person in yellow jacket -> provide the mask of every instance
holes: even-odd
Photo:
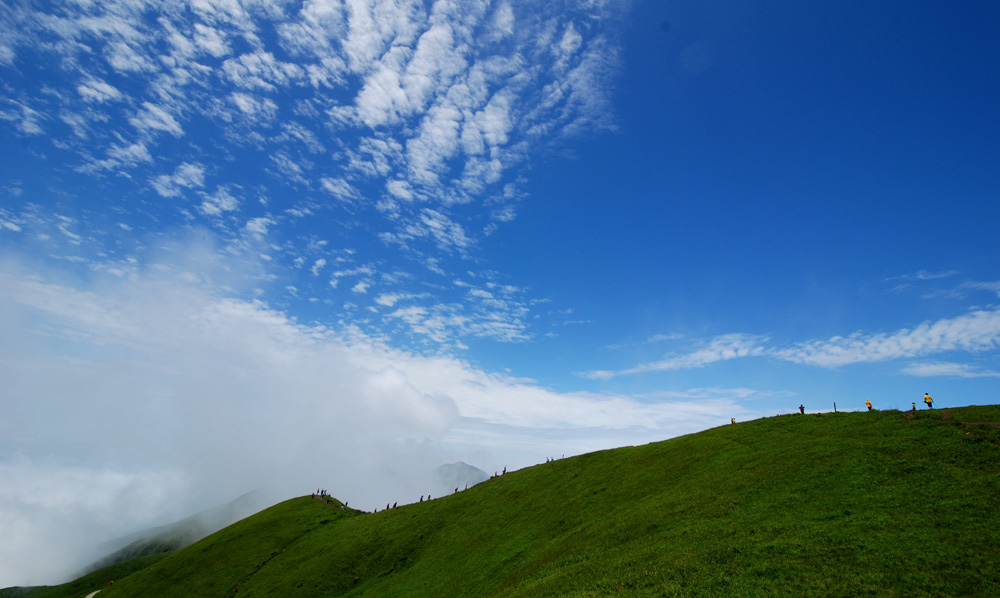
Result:
[[[930,393],[925,393],[924,400],[929,410],[930,409],[932,408],[932,397],[928,394]]]
[[[865,403],[869,412],[870,411],[872,410],[872,404],[870,400],[866,400]]]

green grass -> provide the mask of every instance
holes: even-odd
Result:
[[[527,596],[991,596],[1000,595],[1000,450],[995,427],[962,425],[962,421],[999,422],[1000,406],[950,409],[947,421],[938,410],[905,414],[898,411],[785,416],[726,426],[654,444],[594,453],[512,472],[455,495],[368,515],[344,511],[309,497],[292,499],[236,524],[127,577],[101,593],[100,598],[123,596],[304,597]]]

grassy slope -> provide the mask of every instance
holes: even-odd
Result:
[[[389,511],[355,516],[308,497],[288,501],[224,530],[133,575],[100,594],[100,598],[120,596],[379,596],[599,596],[623,593],[638,596],[711,595],[996,595],[1000,590],[1000,442],[996,428],[959,426],[955,421],[1000,421],[1000,407],[952,409],[953,420],[943,422],[939,411],[919,411],[911,421],[898,411],[779,417],[722,427],[651,445],[600,452],[508,473],[459,494]]]

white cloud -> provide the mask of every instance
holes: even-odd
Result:
[[[245,228],[248,232],[261,236],[267,234],[270,227],[278,222],[270,217],[266,216],[264,217],[259,217],[251,219],[246,223]]]
[[[605,380],[618,376],[660,371],[682,370],[702,367],[716,362],[741,358],[762,356],[765,352],[763,344],[767,337],[739,334],[728,334],[714,338],[702,347],[690,353],[680,355],[670,356],[665,359],[640,365],[632,368],[616,371],[595,371],[587,372],[581,375],[590,379]]]
[[[441,212],[425,208],[421,213],[418,221],[412,223],[407,226],[401,238],[405,239],[420,238],[432,238],[440,248],[453,248],[462,250],[471,246],[473,241],[465,232],[462,226]]]
[[[322,188],[338,199],[343,201],[350,202],[356,201],[361,199],[361,194],[355,187],[345,180],[341,178],[322,177],[320,181]]]
[[[182,128],[173,115],[166,110],[149,102],[143,102],[142,109],[133,117],[129,119],[129,122],[138,129],[146,131],[155,130],[167,132],[176,137],[181,137],[184,133]]]
[[[320,153],[326,150],[315,133],[299,123],[292,121],[286,121],[281,123],[282,132],[280,136],[275,139],[282,141],[295,141],[300,143],[306,147],[311,153]]]
[[[114,144],[108,150],[106,159],[100,160],[94,160],[80,168],[81,171],[102,170],[112,170],[122,167],[133,167],[141,163],[147,163],[152,162],[152,157],[145,144],[141,142],[137,142],[126,146]]]
[[[242,88],[274,91],[278,87],[284,87],[302,78],[304,74],[302,68],[295,64],[278,61],[271,52],[261,51],[245,54],[235,58],[227,59],[222,65],[222,71],[232,83]]]
[[[77,90],[83,99],[87,101],[102,102],[120,99],[122,96],[121,92],[109,84],[99,79],[90,79],[83,82],[77,86]]]
[[[774,350],[769,353],[775,357],[787,361],[825,367],[837,367],[854,363],[875,362],[901,358],[915,357],[950,351],[976,352],[994,349],[1000,346],[1000,309],[975,310],[958,317],[923,323],[911,329],[904,329],[891,333],[867,334],[855,333],[847,337],[834,337],[825,341],[811,341],[798,344],[786,349]]]
[[[320,271],[325,267],[327,263],[325,259],[319,258],[321,259],[317,259],[311,269],[313,276],[318,276]]]
[[[200,164],[194,164],[185,162],[179,165],[175,170],[174,175],[159,175],[150,181],[157,193],[164,197],[175,197],[180,195],[184,189],[200,187],[204,185],[205,168]]]
[[[921,270],[912,274],[906,274],[888,278],[885,281],[906,280],[919,280],[923,281],[928,280],[935,280],[947,278],[954,276],[958,274],[958,270],[952,270],[937,272],[932,272],[925,270]]]
[[[671,333],[669,334],[657,334],[650,337],[646,342],[649,343],[667,342],[682,339],[683,335],[676,333]]]
[[[275,117],[277,113],[277,104],[268,98],[259,98],[247,93],[239,92],[235,92],[230,95],[230,100],[240,111],[244,116],[254,121],[272,121]]]
[[[206,195],[204,200],[199,207],[199,211],[206,215],[213,216],[219,216],[226,212],[231,212],[239,209],[239,199],[232,194],[229,188],[225,187],[218,187],[216,192],[210,195]]]
[[[16,123],[16,129],[22,134],[27,136],[40,135],[44,133],[39,121],[44,117],[42,114],[26,105],[16,102],[7,102],[14,107],[12,110],[0,110],[0,120],[4,120]]]
[[[960,288],[967,289],[982,290],[994,293],[1000,296],[1000,281],[995,282],[974,282],[964,283]]]
[[[0,462],[0,521],[0,586],[15,582],[21,585],[50,585],[90,564],[99,554],[100,542],[133,532],[138,527],[172,516],[178,519],[190,514],[179,510],[170,500],[176,489],[184,491],[187,480],[178,472],[133,472],[53,463],[49,460],[18,457]]]
[[[966,364],[953,363],[949,362],[925,362],[921,363],[912,363],[903,368],[903,373],[914,376],[925,377],[951,377],[970,378],[993,377],[1000,377],[1000,372],[980,368]]]
[[[225,35],[217,29],[200,23],[195,23],[194,27],[196,32],[195,39],[195,43],[206,52],[217,58],[224,56],[230,53],[230,49],[228,44],[225,39]]]
[[[577,52],[583,44],[583,37],[577,31],[573,23],[571,21],[566,27],[557,48],[562,57],[568,57]]]
[[[333,54],[336,46],[345,35],[345,7],[343,3],[324,0],[306,0],[299,11],[297,20],[280,24],[279,31],[283,46],[294,53],[321,58]],[[342,72],[347,66],[341,62],[335,72]]]
[[[392,308],[398,301],[411,298],[415,295],[403,293],[384,293],[375,298],[375,303],[382,306]]]
[[[505,290],[499,295],[466,283],[455,284],[468,289],[464,301],[453,303],[436,303],[429,294],[395,293],[383,293],[375,299],[376,304],[391,308],[395,307],[400,301],[417,299],[426,300],[423,305],[413,304],[398,308],[385,315],[388,321],[396,320],[404,323],[411,335],[425,338],[449,347],[464,348],[461,338],[470,336],[490,339],[501,342],[523,342],[532,338],[524,319],[528,313],[528,308],[515,294],[516,290]]]
[[[720,361],[749,357],[760,357],[827,368],[835,368],[858,363],[871,363],[958,351],[972,353],[991,351],[1000,347],[1000,308],[974,310],[959,316],[921,324],[911,329],[905,328],[892,333],[871,333],[856,332],[846,337],[838,336],[825,340],[815,340],[798,343],[782,348],[766,346],[767,337],[739,334],[724,335],[707,342],[704,347],[688,354],[670,356],[665,359],[622,370],[598,370],[582,373],[584,377],[597,380],[606,380],[617,376],[659,371],[679,370],[701,367]],[[968,365],[939,362],[910,364],[904,371],[913,375],[950,375],[966,377],[991,376],[990,372]],[[655,337],[649,341],[662,339]]]
[[[271,160],[277,168],[276,171],[283,179],[296,182],[304,186],[308,186],[308,182],[305,176],[305,172],[312,169],[314,164],[310,161],[301,157],[297,159],[283,151],[278,151],[270,156]]]
[[[111,41],[104,48],[105,57],[108,63],[116,72],[126,74],[155,72],[158,68],[154,61],[135,46],[122,41]]]

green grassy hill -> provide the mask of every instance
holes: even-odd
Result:
[[[121,547],[111,552],[83,570],[82,575],[139,557],[148,555],[172,552],[190,545],[216,531],[259,511],[268,504],[262,492],[251,491],[226,504],[212,508],[173,523],[137,532],[116,542]]]
[[[770,596],[839,596],[1000,595],[1000,430],[990,425],[968,425],[960,422],[1000,422],[1000,406],[903,413],[895,411],[776,417],[728,426],[649,445],[605,451],[539,465],[494,478],[458,494],[374,514],[356,512],[310,497],[289,500],[229,527],[120,580],[98,598],[193,596],[230,597],[395,596]]]

